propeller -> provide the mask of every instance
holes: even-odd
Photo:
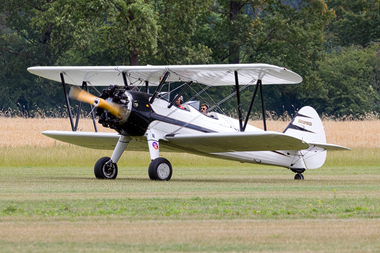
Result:
[[[109,101],[103,99],[95,96],[86,91],[74,86],[70,89],[69,96],[70,98],[83,102],[90,104],[96,107],[98,107],[104,109],[108,111],[113,115],[121,120],[122,123],[126,121],[128,116],[126,112],[127,108],[122,105]]]

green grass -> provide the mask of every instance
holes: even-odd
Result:
[[[46,147],[30,146],[13,148],[7,147],[0,147],[0,167],[13,166],[17,167],[24,166],[86,166],[94,164],[96,160],[103,156],[111,156],[113,151],[95,150],[87,149],[70,145],[58,145],[55,147]],[[380,164],[380,148],[356,148],[351,151],[334,151],[328,152],[327,159],[324,167],[351,166],[376,166]],[[231,166],[237,166],[237,162],[198,156],[181,153],[162,153],[161,156],[168,158],[173,165],[202,167]],[[150,160],[148,152],[125,152],[118,164],[123,167],[138,166],[147,166]],[[249,165],[250,168],[258,168],[254,165]]]
[[[209,197],[173,198],[129,198],[79,199],[4,201],[0,201],[0,219],[9,216],[19,216],[32,217],[32,216],[78,218],[86,217],[109,216],[131,220],[167,219],[174,220],[231,219],[296,219],[303,218],[312,219],[363,218],[380,218],[380,201],[378,197],[371,196],[363,198],[359,197],[347,199],[346,197],[322,197],[318,198],[302,197],[280,197],[272,198],[262,197],[221,197],[213,198]]]
[[[3,252],[24,251],[37,252],[54,250],[64,252],[68,251],[91,252],[101,251],[136,252],[210,252],[285,251],[289,252],[320,251],[348,252],[380,250],[378,239],[380,220],[380,149],[356,149],[346,152],[329,152],[327,162],[321,169],[306,171],[304,181],[293,181],[294,173],[284,168],[255,165],[207,158],[184,154],[162,154],[172,162],[174,169],[172,180],[168,182],[149,181],[147,170],[150,156],[146,153],[125,153],[119,163],[119,177],[115,180],[96,180],[93,174],[93,165],[99,157],[111,155],[112,151],[97,151],[62,145],[54,148],[24,147],[18,148],[0,148],[0,246]]]

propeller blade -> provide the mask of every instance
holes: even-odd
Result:
[[[76,100],[90,104],[95,105],[95,101],[98,97],[95,96],[77,87],[74,86],[70,88],[69,97]]]
[[[104,100],[104,99],[95,96],[86,91],[83,90],[77,87],[73,86],[70,90],[69,95],[70,98],[83,102],[87,103],[106,110],[110,112],[111,114],[120,119],[123,119],[124,110],[125,110],[123,106],[119,104]]]

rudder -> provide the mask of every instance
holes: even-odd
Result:
[[[298,112],[290,123],[286,128],[283,133],[291,136],[299,138],[308,143],[326,143],[326,138],[324,128],[321,120],[317,112],[313,108],[309,106],[305,106]],[[307,169],[315,169],[321,167],[324,163],[326,159],[326,150],[315,146],[311,146],[311,147],[305,150],[299,151],[299,154],[302,158]]]

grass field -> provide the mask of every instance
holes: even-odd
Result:
[[[41,135],[41,131],[49,129],[69,130],[67,120],[53,119],[0,118],[0,246],[1,252],[73,252],[254,252],[380,252],[380,212],[380,124],[379,120],[341,122],[324,121],[328,142],[350,147],[353,151],[341,152],[329,152],[325,165],[317,170],[305,171],[305,181],[293,181],[294,172],[281,168],[257,166],[184,154],[162,154],[172,162],[174,169],[172,180],[168,182],[149,181],[147,170],[150,156],[146,153],[126,152],[119,163],[119,177],[115,180],[95,180],[93,173],[93,164],[100,156],[108,156],[113,152],[86,149],[56,142]],[[281,131],[288,123],[280,121],[271,121],[267,123],[270,130]],[[259,127],[262,122],[252,122]]]

